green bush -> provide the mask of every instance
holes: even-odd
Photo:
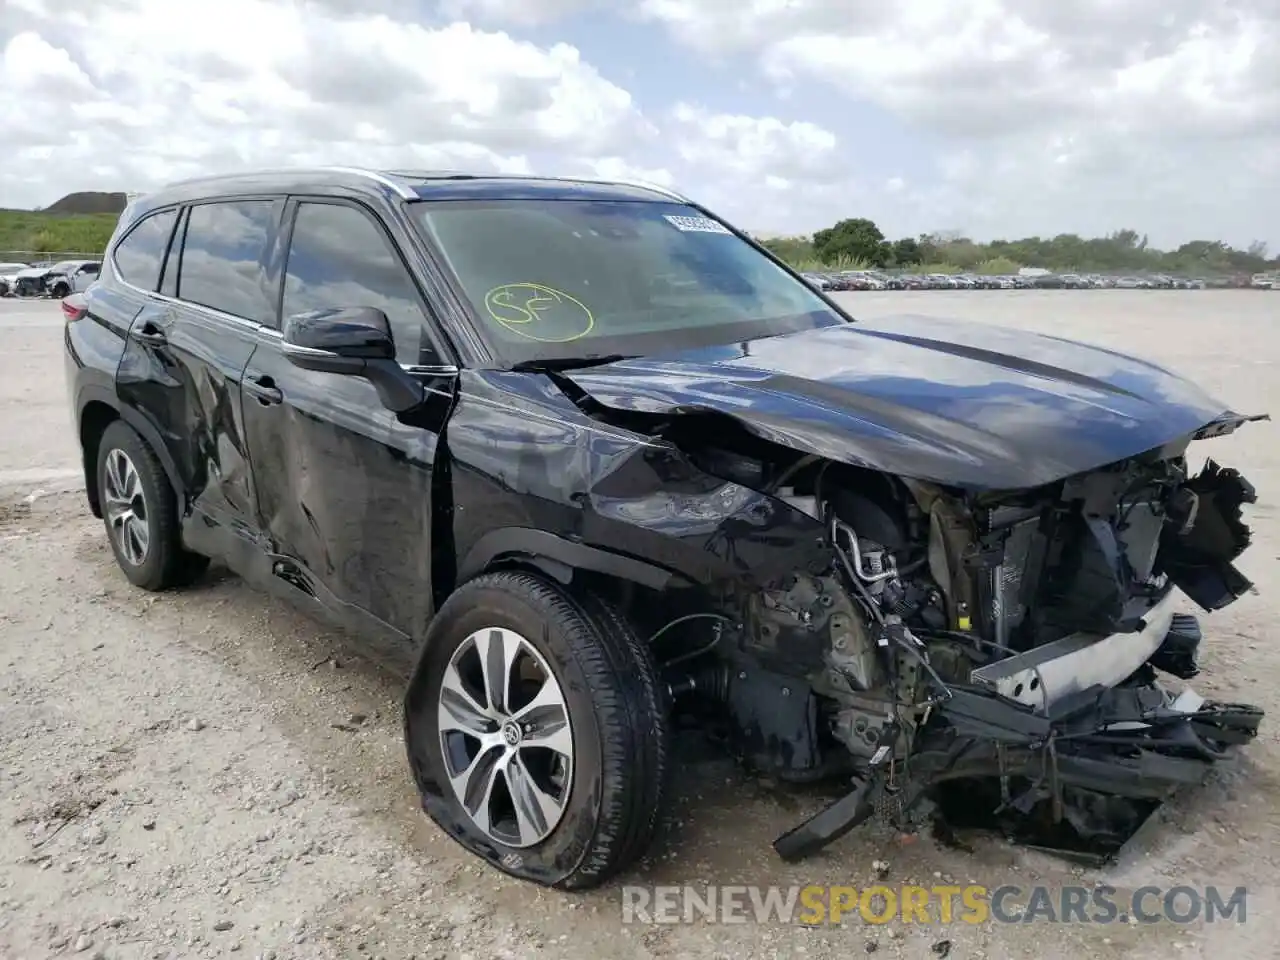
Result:
[[[71,252],[89,254],[100,254],[104,251],[117,222],[117,216],[113,214],[75,215],[59,215],[28,211],[0,210],[0,250],[16,252]]]
[[[1006,276],[1018,273],[1020,265],[1005,257],[995,257],[984,261],[978,264],[974,272],[980,275],[995,276]]]
[[[782,257],[794,269],[804,272],[831,273],[845,271],[863,271],[875,269],[873,265],[866,260],[861,258],[845,256],[837,256],[833,262],[827,263],[819,259],[811,257],[793,259],[786,257]]]

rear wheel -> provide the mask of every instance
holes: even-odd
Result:
[[[600,599],[576,596],[542,577],[521,571],[486,574],[458,589],[436,615],[406,696],[405,733],[410,765],[427,814],[465,848],[513,876],[566,890],[595,887],[626,868],[645,852],[656,832],[667,786],[668,728],[650,652],[618,611]]]
[[[176,496],[156,455],[139,435],[123,421],[116,420],[107,427],[99,443],[97,472],[99,497],[108,538],[119,567],[132,584],[145,589],[155,591],[194,582],[208,566],[209,559],[182,549]]]

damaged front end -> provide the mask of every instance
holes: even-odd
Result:
[[[763,491],[810,517],[830,552],[830,568],[803,570],[769,584],[721,583],[712,588],[719,621],[712,647],[667,661],[668,688],[684,706],[716,704],[736,751],[758,768],[790,782],[848,776],[853,791],[776,841],[775,850],[788,861],[809,855],[874,816],[906,828],[927,797],[954,826],[977,819],[1033,845],[1105,858],[1117,852],[1162,801],[1183,785],[1198,783],[1228,749],[1255,738],[1263,712],[1254,706],[1202,700],[1193,690],[1167,687],[1160,674],[1186,681],[1198,674],[1198,617],[1178,611],[1179,591],[1205,611],[1219,610],[1253,588],[1233,563],[1250,544],[1241,508],[1256,501],[1255,490],[1239,473],[1210,461],[1197,474],[1189,472],[1185,449],[1202,431],[1145,454],[1030,490],[974,493],[803,455],[777,462],[748,446],[702,447],[689,457],[709,473]]]

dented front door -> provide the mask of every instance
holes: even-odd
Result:
[[[432,613],[432,519],[435,460],[450,396],[445,385],[421,374],[431,400],[420,409],[399,417],[384,408],[372,383],[360,378],[299,369],[285,359],[279,334],[262,340],[244,376],[244,415],[257,495],[258,522],[272,554],[333,612],[359,629],[388,627],[400,636],[421,637]],[[288,253],[283,258],[282,316],[334,307],[375,306],[388,314],[402,363],[411,368],[433,359],[427,307],[403,261],[394,237],[371,209],[350,201],[319,196],[292,200],[285,216]]]

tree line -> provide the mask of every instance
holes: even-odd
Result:
[[[886,268],[939,272],[968,271],[991,274],[1015,273],[1020,267],[1039,267],[1059,272],[1166,273],[1187,276],[1221,276],[1280,271],[1280,256],[1269,258],[1266,243],[1256,242],[1242,251],[1220,241],[1194,240],[1167,252],[1150,246],[1147,237],[1127,228],[1104,237],[1084,238],[1074,234],[981,242],[953,233],[936,232],[889,241],[873,221],[863,218],[845,219],[808,237],[782,237],[761,240],[773,252],[795,266],[805,270]],[[70,252],[92,255],[104,249],[117,221],[115,214],[57,215],[45,212],[0,210],[0,251],[11,258],[19,253]]]
[[[1266,243],[1258,241],[1242,251],[1220,241],[1197,240],[1182,244],[1175,250],[1160,250],[1150,245],[1147,236],[1126,228],[1104,237],[1084,238],[1074,234],[982,242],[954,233],[932,233],[889,241],[872,219],[850,217],[810,236],[771,238],[761,241],[778,256],[805,269],[845,266],[916,269],[931,267],[998,273],[1013,272],[1020,267],[1037,267],[1056,271],[1162,273],[1194,275],[1254,274],[1280,268],[1280,257],[1269,258]]]

